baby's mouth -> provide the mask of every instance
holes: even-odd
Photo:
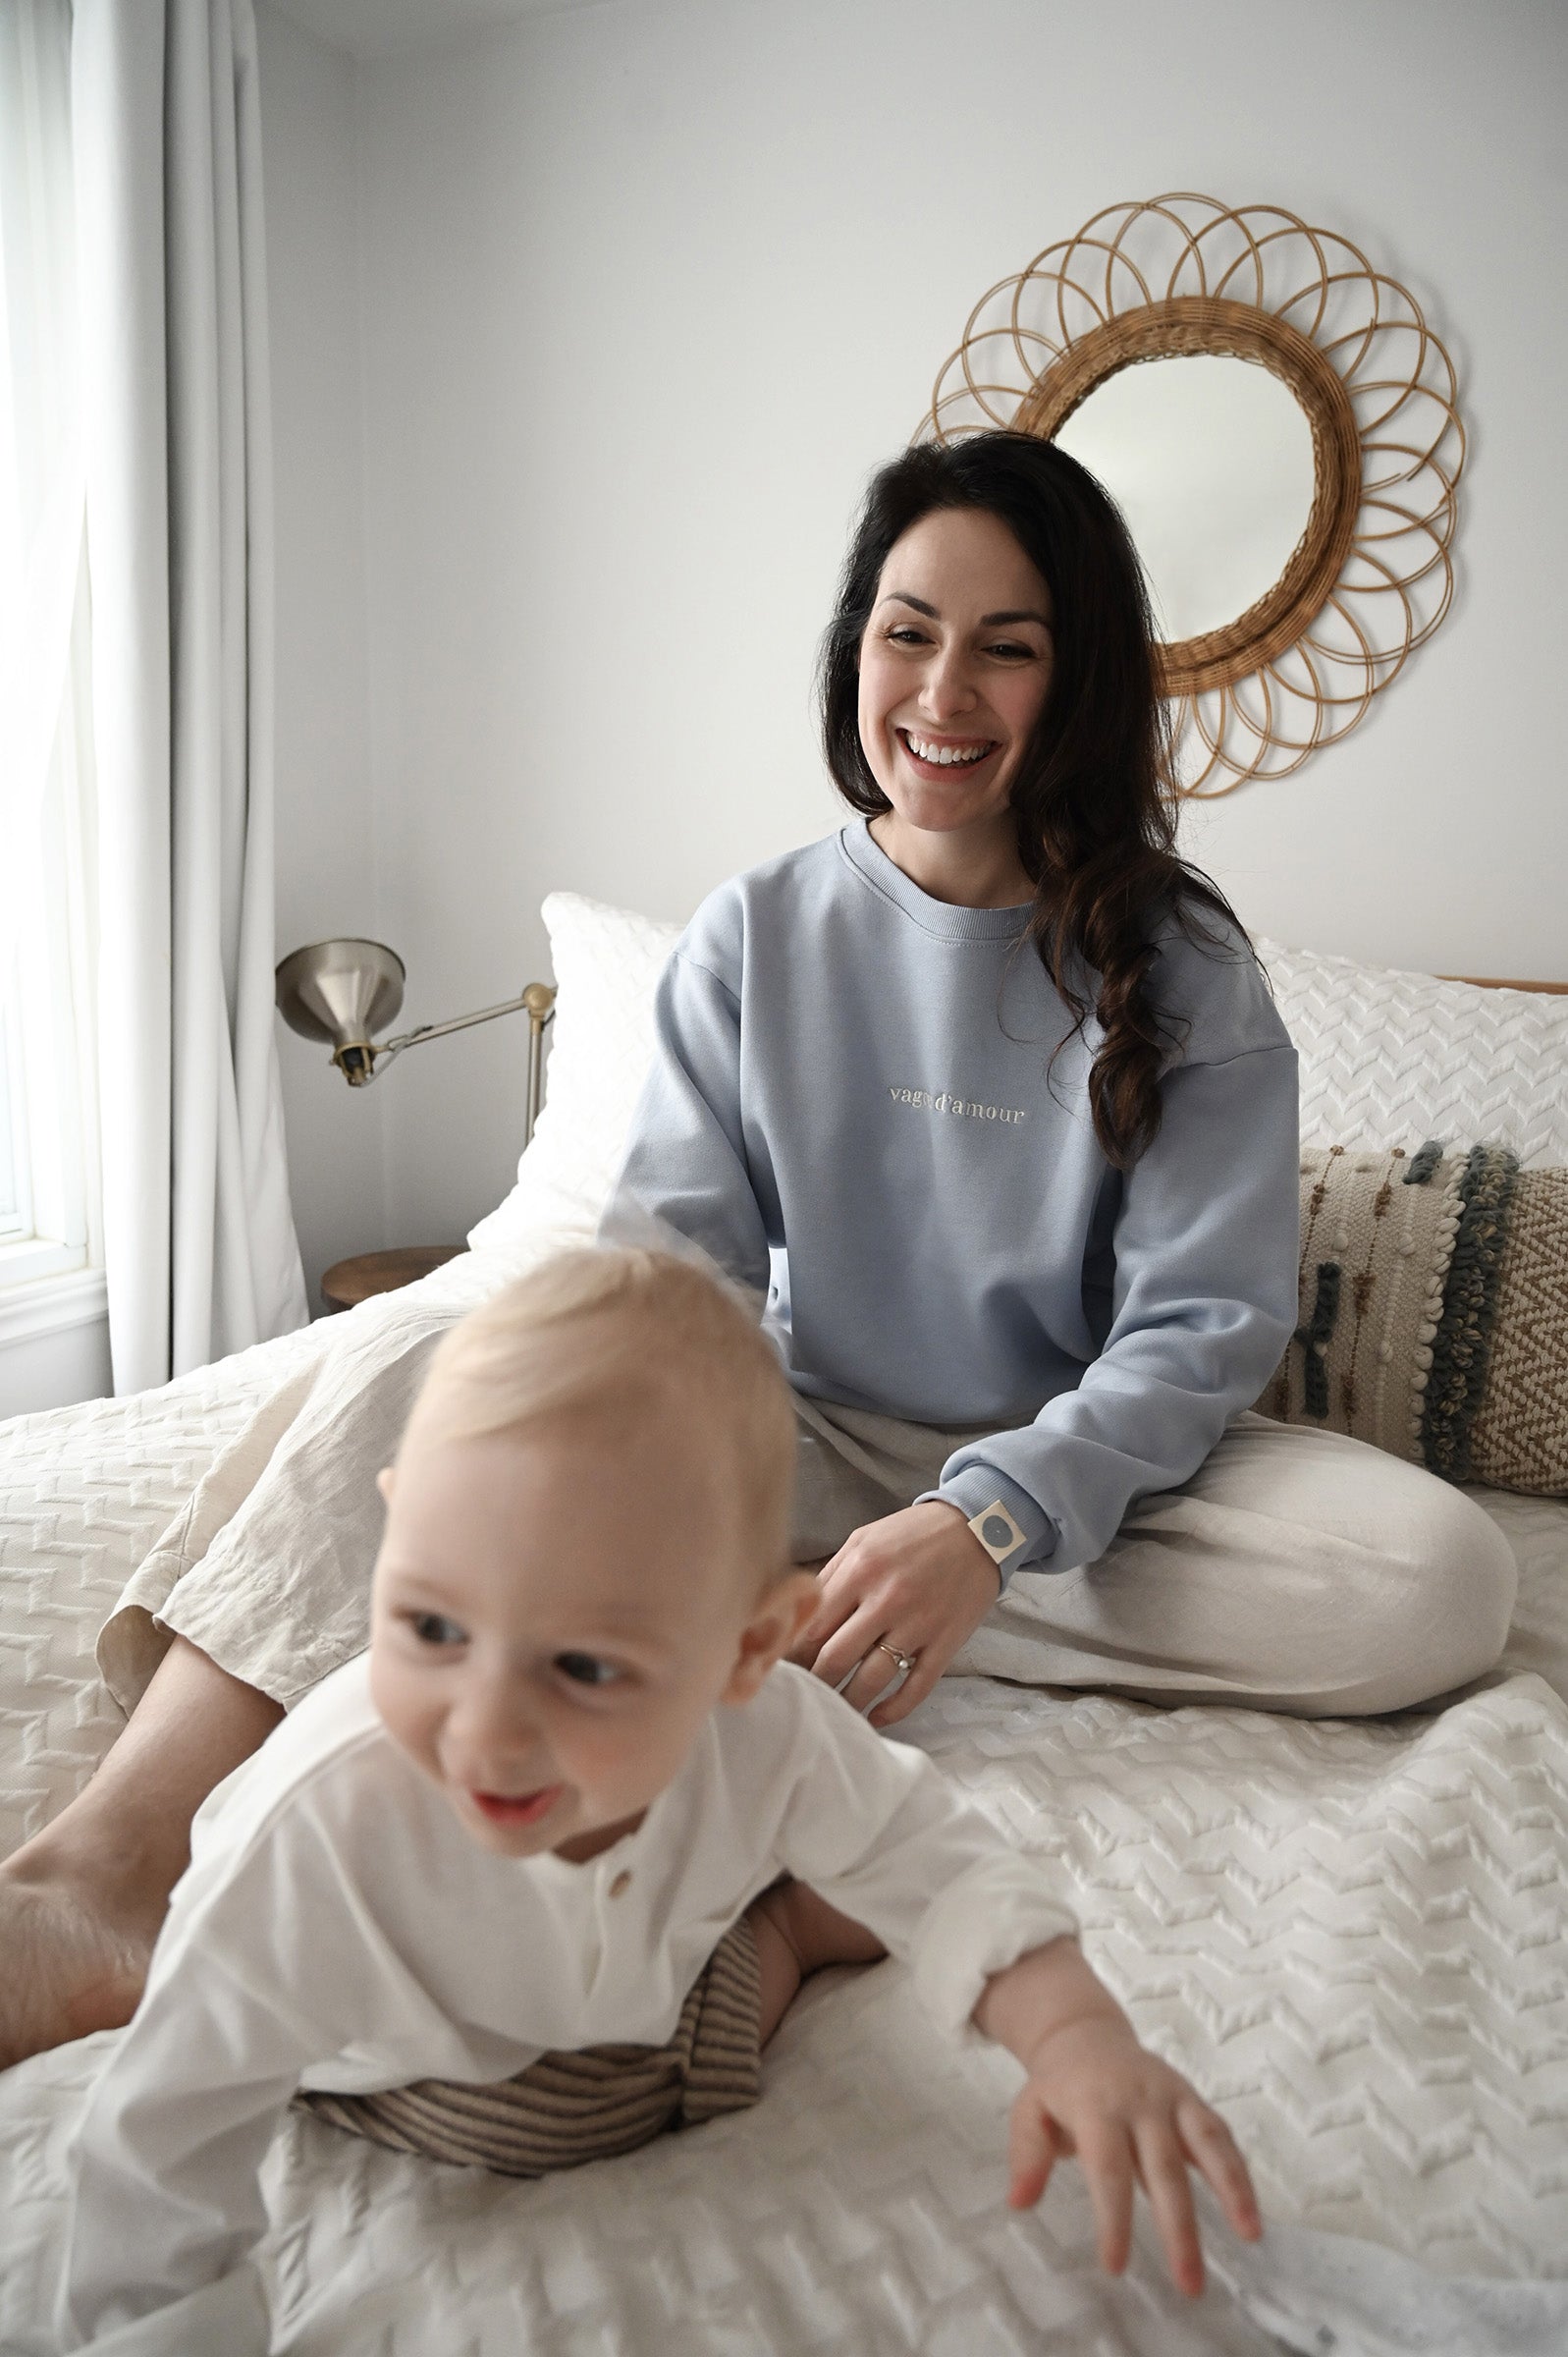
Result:
[[[540,1821],[564,1794],[565,1786],[558,1783],[517,1795],[471,1791],[470,1796],[482,1815],[494,1824],[512,1827],[526,1826]]]
[[[997,740],[943,741],[900,728],[894,731],[906,753],[916,768],[929,774],[959,773],[978,767],[999,749]]]

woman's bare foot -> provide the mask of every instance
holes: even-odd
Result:
[[[129,2020],[138,2001],[158,1924],[118,1915],[104,1904],[102,1894],[66,1876],[24,1871],[25,1852],[0,1869],[0,1952],[7,1968],[0,1980],[0,2069],[39,2052]]]
[[[55,1821],[0,1866],[0,2069],[45,2049],[129,2020],[137,2002],[173,1885],[188,1864],[189,1826],[195,1810],[217,1782],[258,1746],[283,1714],[277,1704],[223,1670],[186,1639],[176,1637],[121,1735],[90,1781]]]

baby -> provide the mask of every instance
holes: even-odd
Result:
[[[1010,2125],[1010,2202],[1037,2202],[1058,2155],[1076,2154],[1088,2173],[1106,2267],[1126,2264],[1134,2180],[1146,2188],[1177,2284],[1195,2294],[1204,2280],[1187,2171],[1196,2166],[1244,2237],[1261,2232],[1248,2173],[1223,2124],[1177,2074],[1149,2054],[1076,1946],[1072,1919],[1043,1870],[959,1801],[921,1752],[881,1738],[826,1685],[782,1659],[813,1611],[816,1582],[786,1560],[794,1424],[775,1355],[743,1308],[697,1269],[652,1252],[582,1250],[556,1258],[462,1321],[439,1349],[383,1491],[390,1511],[373,1580],[370,1650],[323,1682],[202,1808],[138,2009],[90,2094],[73,2150],[74,2203],[60,2324],[66,2348],[265,2350],[269,2317],[250,2254],[266,2224],[258,2171],[284,2110],[301,2089],[320,2111],[384,2140],[527,2173],[626,2148],[664,2127],[756,2100],[758,2055],[809,1971],[892,1950],[943,2029],[1000,2040],[1026,2068]]]

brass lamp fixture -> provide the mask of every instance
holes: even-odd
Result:
[[[406,970],[403,959],[384,943],[346,936],[296,949],[276,966],[276,1004],[286,1022],[301,1036],[331,1045],[333,1060],[351,1087],[368,1086],[379,1070],[406,1048],[519,1011],[526,1011],[530,1024],[525,1142],[531,1134],[542,1094],[544,1033],[553,1015],[557,990],[551,985],[533,982],[512,1000],[446,1021],[422,1025],[390,1039],[375,1042],[371,1033],[395,1018],[403,1003]]]

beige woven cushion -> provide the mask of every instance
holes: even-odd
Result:
[[[1543,1494],[1568,1494],[1568,1170],[1520,1170],[1514,1154],[1494,1144],[1448,1152],[1433,1140],[1416,1151],[1355,1152],[1338,1146],[1304,1153],[1301,1166],[1302,1236],[1298,1331],[1258,1408],[1278,1420],[1321,1424],[1412,1459],[1448,1479]]]

